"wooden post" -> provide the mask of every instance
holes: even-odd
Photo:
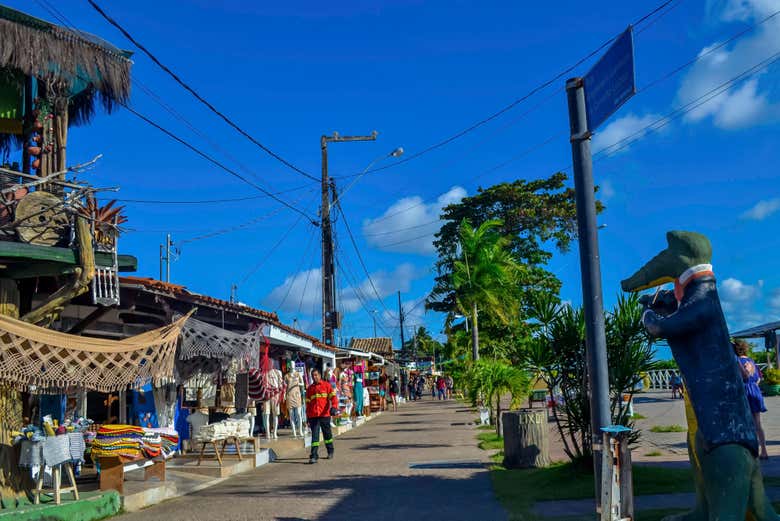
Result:
[[[546,409],[522,409],[518,411],[505,412],[502,417],[504,440],[504,467],[509,468],[534,468],[545,467],[550,464],[549,451],[549,433]]]

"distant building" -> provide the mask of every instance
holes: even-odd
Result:
[[[349,348],[375,354],[389,360],[393,360],[395,353],[392,344],[392,339],[388,337],[379,337],[377,338],[354,338],[351,340]]]

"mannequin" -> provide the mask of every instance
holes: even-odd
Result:
[[[354,408],[358,417],[363,417],[364,402],[363,381],[363,366],[357,365],[354,369],[353,392]]]
[[[288,371],[284,378],[285,388],[285,402],[289,415],[293,434],[293,438],[304,437],[302,412],[301,410],[303,402],[302,398],[305,394],[304,390],[303,377],[295,368],[294,363],[290,360],[287,364]]]
[[[278,419],[280,412],[280,404],[283,393],[283,389],[284,383],[282,374],[280,370],[274,368],[269,370],[266,382],[266,386],[263,401],[263,423],[267,439],[278,439],[277,429],[278,425]]]

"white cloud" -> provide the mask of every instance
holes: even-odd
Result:
[[[757,220],[763,220],[780,210],[780,197],[760,201],[753,206],[753,207],[742,214],[742,219]]]
[[[628,144],[643,137],[649,131],[645,127],[658,120],[660,116],[656,114],[647,114],[643,116],[639,116],[632,114],[628,114],[609,123],[604,129],[599,131],[594,135],[593,142],[593,152],[597,153],[602,150],[606,150],[607,155],[612,156],[628,150]]]
[[[773,49],[780,47],[780,17],[775,17],[756,28],[749,36],[741,38],[734,45],[727,45],[711,52],[719,43],[703,48],[699,55],[707,55],[694,64],[682,82],[677,95],[680,104],[686,104],[700,97],[769,57]],[[780,118],[780,104],[770,102],[767,89],[761,90],[760,76],[751,79],[703,104],[685,115],[685,120],[694,123],[710,117],[716,126],[725,129],[741,128],[774,120]],[[719,12],[719,21],[724,22],[759,22],[775,12],[778,6],[777,0],[727,0],[725,7]]]
[[[720,293],[721,301],[731,304],[745,304],[754,302],[761,294],[761,289],[763,286],[763,281],[759,280],[756,285],[748,285],[737,279],[733,278],[727,278],[721,284]]]
[[[321,269],[317,268],[288,276],[283,283],[272,290],[265,300],[265,304],[281,311],[292,312],[297,311],[299,307],[308,314],[313,306],[321,306],[321,289],[322,282]]]
[[[369,304],[377,300],[373,287],[382,299],[393,294],[397,291],[408,292],[411,286],[411,282],[425,275],[428,270],[422,270],[409,263],[402,263],[390,272],[382,270],[370,274],[373,286],[367,278],[363,279],[357,287],[347,286],[339,293],[337,303],[338,307],[348,313],[354,312],[362,308],[361,298]],[[319,268],[301,272],[288,276],[282,284],[274,288],[265,299],[265,304],[275,309],[290,313],[297,312],[299,307],[308,314],[313,306],[320,310],[322,276]],[[340,281],[345,279],[344,274],[336,274]]]
[[[435,249],[433,245],[434,233],[438,231],[441,225],[439,218],[442,209],[450,204],[457,203],[467,195],[465,188],[455,186],[440,196],[433,202],[427,203],[419,196],[406,197],[395,202],[380,216],[374,219],[368,219],[363,222],[362,230],[368,244],[382,251],[431,255],[435,253]]]

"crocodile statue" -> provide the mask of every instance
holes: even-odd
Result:
[[[651,337],[666,339],[681,372],[685,387],[689,458],[693,467],[696,492],[696,505],[691,512],[666,518],[677,521],[733,521],[752,520],[759,521],[780,520],[766,496],[758,456],[757,436],[722,310],[711,265],[712,247],[707,237],[696,232],[670,231],[667,235],[667,247],[631,276],[621,282],[623,291],[636,292],[674,282],[674,291],[658,291],[653,295],[643,295],[639,301],[646,307],[641,320]]]

